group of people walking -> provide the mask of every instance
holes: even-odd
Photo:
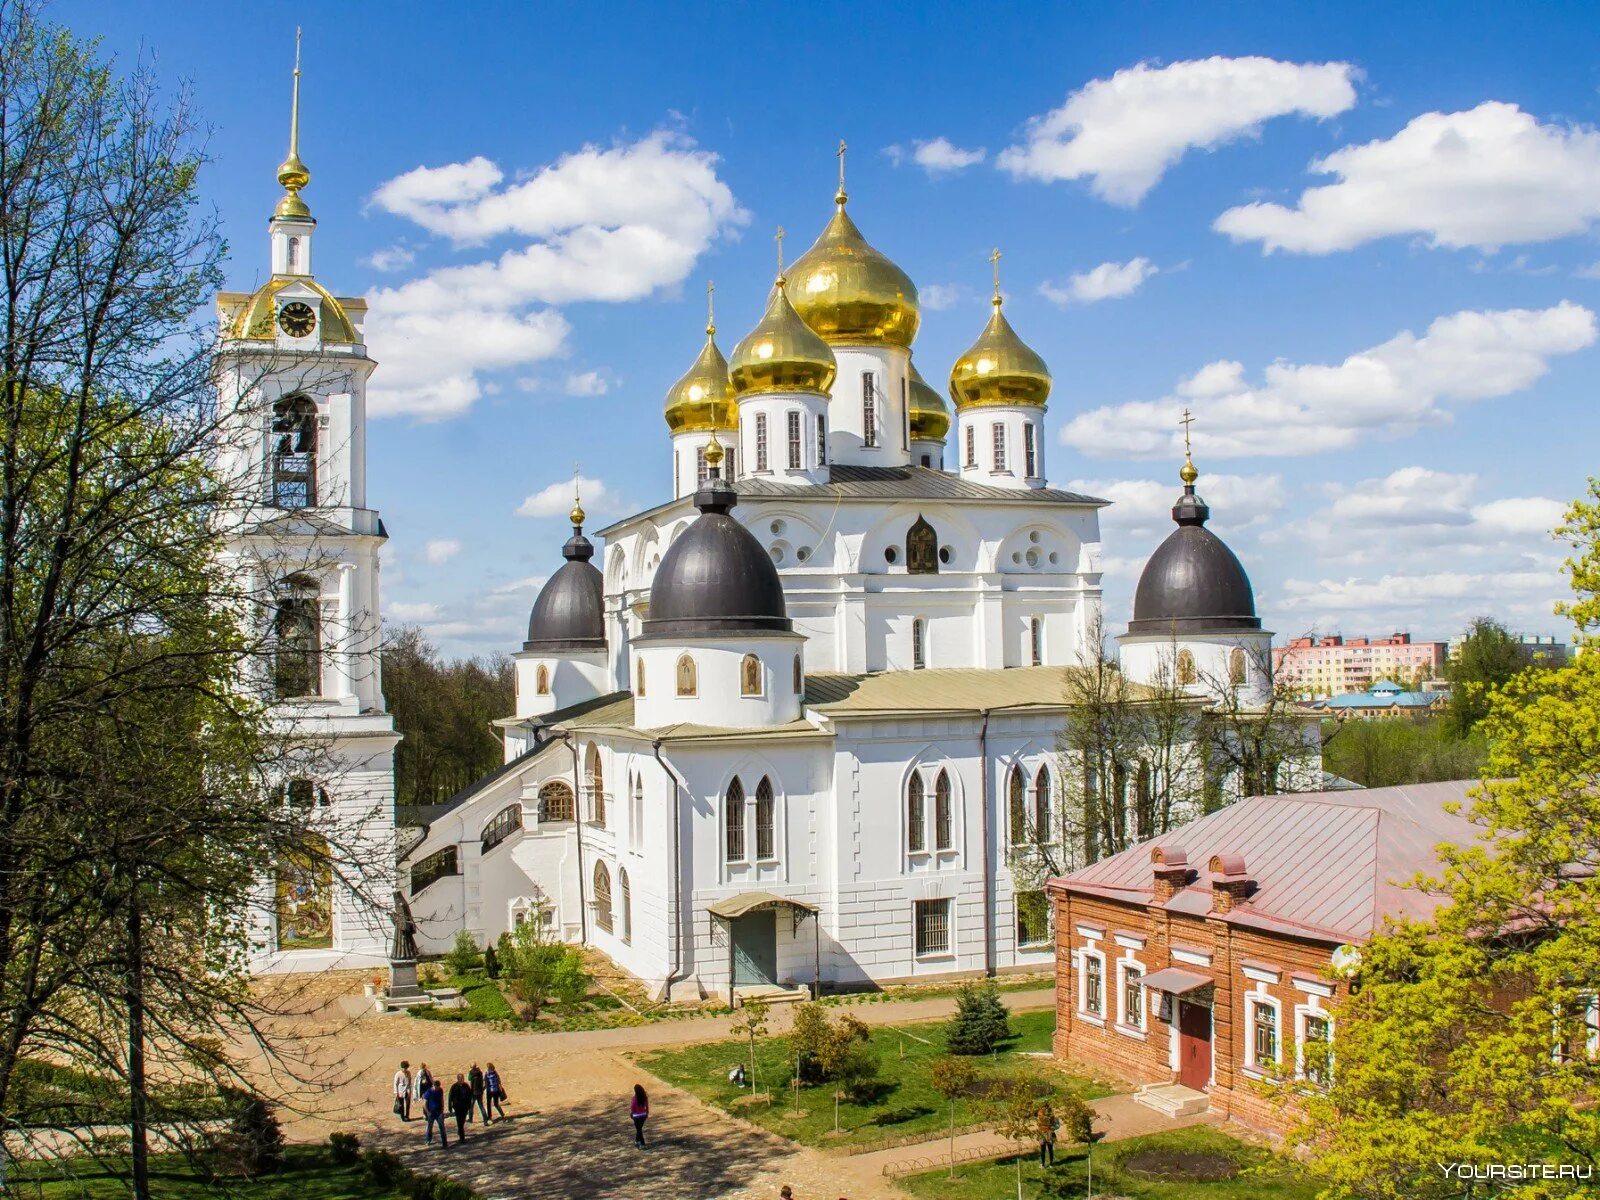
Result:
[[[482,1070],[475,1061],[466,1073],[457,1073],[447,1090],[441,1077],[435,1076],[423,1062],[413,1075],[408,1061],[402,1060],[393,1080],[394,1113],[404,1121],[410,1121],[413,1101],[420,1103],[426,1123],[426,1142],[432,1144],[435,1124],[438,1130],[441,1149],[448,1147],[446,1115],[454,1117],[458,1141],[466,1140],[465,1126],[481,1116],[485,1126],[492,1124],[495,1118],[506,1119],[504,1103],[507,1097],[502,1078],[492,1061]]]

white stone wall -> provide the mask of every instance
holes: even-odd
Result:
[[[1046,485],[1044,408],[1034,406],[996,406],[967,407],[958,411],[952,455],[962,478],[998,487],[1039,488]],[[1032,436],[1032,470],[1028,462],[1028,439]],[[972,431],[972,456],[968,454],[968,429]],[[1000,445],[995,444],[998,426]]]
[[[838,365],[829,403],[829,462],[875,466],[905,466],[911,461],[908,415],[910,352],[904,348],[880,345],[831,345]],[[877,397],[877,446],[866,446],[863,376],[871,372]]]

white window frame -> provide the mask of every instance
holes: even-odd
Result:
[[[787,414],[786,421],[788,468],[792,470],[800,470],[803,465],[802,413],[797,409],[791,409]]]
[[[1314,996],[1308,1003],[1296,1006],[1294,1011],[1295,1025],[1295,1077],[1314,1087],[1327,1085],[1317,1083],[1308,1076],[1305,1069],[1306,1026],[1308,1019],[1319,1019],[1325,1022],[1328,1030],[1327,1044],[1330,1048],[1326,1067],[1330,1083],[1333,1066],[1332,1046],[1334,1026],[1332,1013],[1321,1007]]]
[[[862,394],[863,444],[864,448],[877,448],[879,444],[879,411],[875,372],[867,371],[862,373]]]
[[[914,957],[919,961],[955,958],[956,936],[955,905],[952,897],[929,897],[912,901],[913,949]],[[945,946],[941,949],[921,949],[920,922],[924,905],[942,905],[945,913]]]
[[[969,423],[965,426],[964,443],[964,467],[976,469],[977,465],[975,434],[975,424]]]
[[[992,422],[992,442],[993,470],[995,474],[1008,473],[1007,458],[1007,443],[1005,423],[1000,421]]]
[[[1035,428],[1032,422],[1025,422],[1023,429],[1024,435],[1024,450],[1026,478],[1038,478],[1036,434]]]
[[[757,413],[755,417],[755,446],[756,462],[755,469],[756,473],[767,473],[769,469],[768,434],[768,422],[766,413]]]
[[[819,467],[826,465],[827,461],[827,420],[825,414],[820,414],[816,417],[817,463]]]
[[[1117,1031],[1125,1036],[1144,1038],[1147,1034],[1145,1012],[1147,1006],[1146,995],[1143,983],[1139,985],[1140,991],[1139,1010],[1130,1021],[1126,1003],[1127,978],[1130,968],[1137,973],[1142,980],[1147,973],[1143,965],[1130,951],[1117,961]]]
[[[924,617],[915,616],[912,622],[912,670],[924,669],[928,666],[927,641],[927,623]]]
[[[1273,1011],[1276,1034],[1276,1055],[1270,1066],[1280,1066],[1283,1060],[1284,1044],[1284,1024],[1282,1018],[1282,1002],[1270,995],[1263,986],[1258,990],[1245,995],[1245,1007],[1244,1069],[1248,1072],[1263,1076],[1267,1071],[1256,1057],[1255,1016],[1257,1008],[1269,1008]]]
[[[1101,1025],[1105,1024],[1105,1005],[1106,959],[1104,952],[1090,945],[1079,950],[1078,968],[1077,1011],[1079,1016],[1093,1023]],[[1092,960],[1096,961],[1099,969],[1100,989],[1100,1009],[1096,1011],[1088,1007],[1088,963]]]

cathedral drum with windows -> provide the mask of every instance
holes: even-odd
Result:
[[[709,318],[704,346],[666,396],[672,496],[597,532],[601,555],[583,534],[581,506],[561,565],[538,595],[518,662],[516,710],[499,722],[507,764],[428,813],[400,864],[424,950],[445,951],[463,928],[483,944],[526,919],[596,948],[665,996],[723,995],[1053,968],[1054,940],[1037,864],[1078,865],[1085,850],[1059,760],[1074,675],[1100,656],[1100,500],[1049,486],[1043,452],[1051,373],[1005,317],[998,279],[987,325],[949,372],[949,403],[911,365],[919,319],[916,288],[848,216],[842,180],[830,222],[805,256],[780,270],[760,318],[726,361]],[[1241,567],[1208,531],[1206,547],[1173,558],[1214,564],[1197,573],[1152,559],[1162,598],[1146,607],[1144,585],[1125,660],[1147,687],[1156,674],[1142,656],[1151,621],[1195,673],[1178,700],[1200,714],[1213,699],[1197,683],[1263,638]],[[1148,801],[1154,777],[1133,760],[1115,767],[1116,788]],[[1197,497],[1179,503],[1185,547],[1203,519]]]
[[[388,534],[366,495],[366,383],[375,366],[362,340],[363,301],[333,296],[312,274],[315,221],[301,194],[311,176],[298,154],[300,72],[296,65],[289,154],[277,172],[284,191],[268,224],[270,275],[253,293],[222,292],[218,298],[217,374],[222,420],[218,469],[244,492],[243,504],[228,514],[230,563],[255,601],[259,633],[271,652],[254,682],[270,702],[273,719],[297,747],[280,783],[284,803],[304,810],[307,849],[264,872],[249,921],[251,964],[262,972],[380,965],[386,963],[393,933],[388,908],[395,871],[393,749],[399,740],[385,706],[380,677],[379,552]]]

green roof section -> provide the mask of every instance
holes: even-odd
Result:
[[[1071,683],[1088,669],[1079,667],[1044,666],[1008,668],[937,668],[858,674],[819,673],[806,676],[806,705],[829,717],[894,712],[962,712],[1071,707]],[[1159,693],[1146,685],[1128,684],[1129,694],[1132,699],[1151,699]]]

